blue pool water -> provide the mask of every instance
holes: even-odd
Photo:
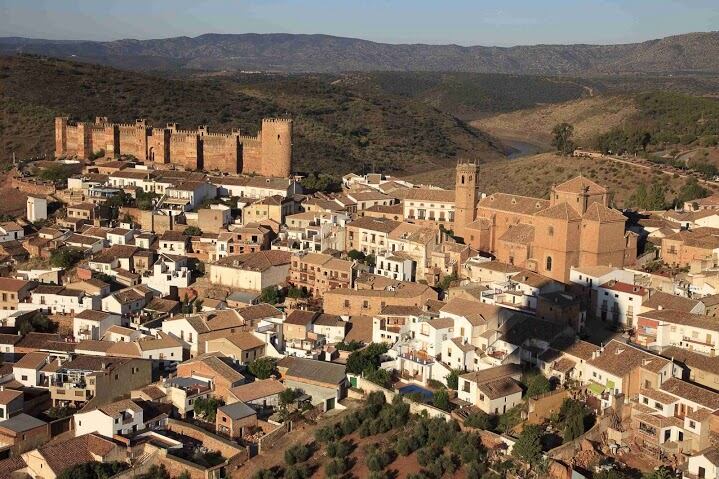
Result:
[[[431,400],[434,394],[429,390],[414,384],[410,384],[402,387],[397,391],[401,394],[408,395],[417,393],[422,395],[425,400]]]

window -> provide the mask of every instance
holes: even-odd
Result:
[[[463,386],[463,391],[466,392],[470,392],[470,382],[468,381],[464,381]]]
[[[554,234],[554,230],[553,226],[549,226],[548,229],[548,234],[549,236],[553,236]]]
[[[552,269],[552,257],[550,256],[549,255],[546,259],[546,271],[551,271]]]

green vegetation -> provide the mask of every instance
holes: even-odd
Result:
[[[438,389],[433,395],[433,400],[432,404],[436,407],[445,411],[450,411],[450,405],[448,391],[445,389]]]
[[[287,115],[294,119],[294,146],[295,170],[333,175],[346,174],[349,165],[357,172],[376,170],[390,172],[427,171],[443,164],[450,166],[460,156],[477,155],[486,159],[501,158],[501,153],[486,136],[470,128],[462,121],[418,99],[398,96],[378,89],[369,89],[358,83],[340,81],[345,76],[329,75],[300,75],[244,74],[173,79],[65,60],[24,55],[0,58],[0,72],[3,77],[2,100],[5,126],[0,147],[5,158],[10,158],[13,150],[20,158],[45,154],[54,150],[53,117],[62,114],[91,122],[96,115],[107,116],[116,122],[132,122],[136,118],[145,118],[155,126],[177,121],[183,129],[205,124],[216,131],[228,131],[235,127],[254,136],[262,118]]]
[[[189,226],[183,231],[183,235],[188,236],[201,236],[203,232],[202,231],[199,227],[195,226]]]
[[[276,286],[269,286],[262,289],[259,299],[260,302],[267,303],[273,305],[279,303],[281,299],[280,293]]]
[[[536,372],[527,376],[523,380],[526,386],[526,397],[533,397],[541,395],[546,393],[551,390],[551,386],[549,381],[542,373]]]
[[[145,192],[140,188],[136,188],[136,196],[135,203],[138,209],[146,211],[149,211],[153,209],[154,205],[153,201],[159,199],[159,195],[155,194],[156,193]]]
[[[137,479],[170,479],[170,475],[166,469],[164,465],[152,465],[147,473],[137,476]]]
[[[560,154],[567,156],[571,155],[575,149],[575,145],[572,139],[574,132],[574,127],[568,123],[564,122],[554,126],[552,133],[553,137],[552,144]]]
[[[450,287],[452,283],[458,280],[458,276],[454,271],[451,275],[447,275],[443,277],[441,281],[437,284],[437,288],[443,291],[447,291]]]
[[[651,183],[648,190],[644,184],[640,184],[629,199],[628,204],[643,210],[661,210],[665,209],[667,205],[665,200],[666,192],[664,184],[658,180]]]
[[[564,442],[570,442],[582,435],[585,431],[584,423],[586,412],[582,403],[573,399],[565,399],[560,410],[560,422],[563,426],[563,434],[562,434]]]
[[[459,375],[463,372],[460,370],[455,368],[450,371],[446,378],[447,386],[451,389],[458,390]]]
[[[256,359],[248,364],[248,371],[255,377],[259,379],[268,379],[272,375],[276,373],[276,365],[275,360],[269,357],[262,357]]]
[[[630,118],[623,124],[598,137],[595,144],[602,152],[618,154],[627,153],[632,154],[646,152],[650,147],[656,149],[674,145],[714,145],[719,137],[719,101],[713,98],[702,97],[667,91],[658,91],[636,95],[639,112]]]
[[[66,269],[72,268],[76,264],[82,259],[84,258],[84,252],[80,249],[72,247],[63,247],[52,252],[49,260],[51,266]]]
[[[120,462],[110,462],[106,463],[96,462],[90,462],[88,463],[79,464],[65,470],[62,473],[58,475],[58,479],[107,479],[128,468],[127,464]]]
[[[531,465],[536,465],[540,460],[542,456],[541,429],[536,425],[526,425],[519,436],[512,450],[512,455]]]
[[[43,180],[55,182],[67,182],[67,179],[75,173],[77,169],[76,166],[59,163],[54,163],[43,169],[37,176]]]
[[[31,332],[50,333],[56,332],[58,328],[58,324],[50,320],[46,315],[39,311],[35,311],[23,316],[16,320],[16,326],[21,334],[25,335]]]
[[[218,407],[223,405],[222,401],[214,398],[197,398],[194,403],[194,412],[196,417],[199,417],[214,424]]]
[[[292,286],[290,286],[287,291],[286,296],[287,297],[295,299],[300,299],[309,297],[308,290],[304,287],[299,288]]]
[[[309,193],[320,192],[324,192],[328,193],[333,192],[340,192],[342,189],[342,183],[340,179],[332,175],[314,172],[313,172],[301,180],[301,184],[305,191]]]
[[[335,347],[337,350],[344,351],[348,351],[352,352],[362,348],[364,343],[356,340],[352,340],[348,343],[342,342],[336,344]]]

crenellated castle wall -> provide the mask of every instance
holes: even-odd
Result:
[[[127,124],[110,123],[106,117],[98,117],[94,123],[71,122],[65,117],[56,117],[55,122],[55,156],[76,156],[85,160],[102,149],[109,156],[131,155],[140,160],[162,164],[173,164],[188,170],[214,170],[226,173],[253,173],[266,176],[287,177],[291,174],[292,152],[292,119],[263,119],[261,131],[255,136],[242,135],[236,130],[230,133],[212,133],[204,125],[195,130],[179,130],[176,124],[169,124],[164,128],[152,127],[142,120]]]

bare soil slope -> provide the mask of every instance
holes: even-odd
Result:
[[[491,116],[471,122],[472,126],[500,137],[523,139],[547,145],[551,144],[552,128],[558,123],[567,122],[573,125],[575,129],[575,140],[579,145],[597,135],[603,133],[620,124],[627,118],[637,112],[637,108],[633,99],[627,96],[593,96],[563,103],[553,104]]]

